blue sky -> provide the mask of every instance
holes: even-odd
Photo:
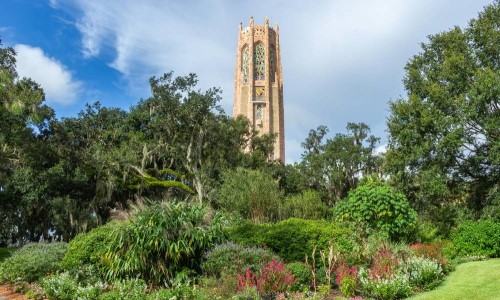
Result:
[[[420,43],[426,41],[426,36],[444,31],[456,25],[462,27],[492,0],[330,0],[308,1],[272,0],[234,1],[230,0],[182,1],[154,0],[3,0],[0,12],[0,36],[4,45],[14,47],[18,53],[18,71],[21,76],[31,77],[45,88],[47,101],[55,110],[58,117],[74,116],[89,102],[100,101],[103,105],[127,109],[141,98],[149,97],[148,77],[173,70],[178,76],[193,72],[199,75],[199,87],[205,89],[214,86],[223,88],[222,106],[228,114],[232,114],[233,85],[238,26],[241,21],[246,27],[250,16],[254,16],[256,24],[262,24],[267,15],[272,25],[279,23],[284,82],[286,162],[298,161],[302,152],[300,145],[310,130],[320,125],[329,126],[331,136],[338,132],[344,132],[346,122],[366,122],[376,136],[382,137],[381,149],[385,142],[385,121],[388,115],[388,101],[404,95],[402,81],[405,63],[420,50]]]

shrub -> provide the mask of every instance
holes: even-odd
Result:
[[[285,200],[283,206],[283,210],[282,215],[283,219],[291,218],[312,219],[322,219],[328,216],[329,210],[328,206],[324,203],[322,201],[319,193],[315,191],[309,190],[302,194],[289,196]]]
[[[441,265],[437,261],[433,260],[423,257],[413,257],[408,262],[408,268],[409,280],[410,284],[423,288],[430,287],[434,285],[442,277],[443,273]]]
[[[215,243],[219,242],[223,239],[222,220],[218,214],[212,215],[208,208],[197,204],[191,204],[183,202],[177,203],[164,203],[154,204],[137,213],[131,220],[112,235],[109,257],[110,261],[110,270],[108,274],[111,278],[130,277],[143,279],[155,285],[170,284],[177,274],[186,270],[199,271],[203,253]]]
[[[214,248],[205,254],[205,260],[202,264],[202,269],[204,273],[210,276],[220,277],[223,272],[235,274],[240,273],[248,268],[254,273],[258,272],[265,263],[270,262],[273,258],[279,260],[279,257],[273,254],[271,250],[255,247],[245,246],[230,242],[228,242],[214,247]]]
[[[481,220],[473,222],[471,221],[461,224],[456,230],[452,232],[450,238],[453,246],[450,250],[450,255],[453,257],[470,256],[477,256],[500,257],[500,222],[494,222],[490,220]]]
[[[163,289],[150,293],[147,297],[148,300],[160,300],[181,299],[198,299],[203,298],[200,292],[193,286],[187,285],[183,285],[178,287],[170,289]]]
[[[4,262],[0,266],[0,282],[7,282],[24,281],[31,282],[35,281],[43,275],[61,270],[61,266],[60,263],[66,252],[67,248],[67,243],[52,243],[48,244],[40,243],[31,243],[13,252],[11,256]]]
[[[264,267],[258,275],[253,274],[249,269],[246,270],[245,275],[238,275],[238,291],[242,291],[248,288],[256,287],[259,294],[263,297],[268,297],[277,293],[289,291],[295,282],[295,278],[289,269],[287,269],[285,264],[274,260],[274,259]]]
[[[87,265],[93,266],[102,273],[104,272],[104,267],[103,260],[111,242],[111,233],[120,226],[120,223],[114,222],[110,222],[102,226],[95,228],[88,232],[79,234],[69,243],[68,250],[61,263],[62,267],[66,270],[71,271],[76,271]]]
[[[423,257],[437,262],[443,267],[447,265],[447,260],[444,255],[443,248],[441,243],[429,244],[416,243],[416,244],[411,245],[410,248],[416,257]]]
[[[336,225],[323,220],[305,220],[292,218],[287,220],[272,224],[254,224],[248,223],[238,226],[233,227],[228,230],[229,239],[244,245],[255,246],[264,246],[269,248],[286,262],[299,261],[303,261],[306,257],[312,253],[312,249],[316,246],[320,249],[327,249],[329,241],[334,242],[341,251],[350,251],[353,247],[352,243],[349,239],[350,230],[346,228],[340,228]]]
[[[278,184],[270,175],[262,171],[256,170],[249,170],[238,168],[237,170],[226,172],[223,177],[223,183],[217,194],[217,202],[221,209],[227,212],[236,213],[246,219],[251,220],[255,223],[269,222],[278,220],[282,199],[282,194],[279,189]]]
[[[397,257],[392,252],[391,247],[384,245],[375,253],[372,262],[371,266],[369,270],[369,279],[390,279],[395,277],[397,269],[399,265],[399,261]]]
[[[334,209],[334,215],[337,220],[344,221],[354,222],[360,225],[367,235],[375,231],[379,231],[386,232],[391,239],[396,240],[407,237],[415,228],[417,220],[417,214],[410,206],[406,198],[403,194],[394,192],[389,186],[379,182],[370,182],[357,188],[349,193],[348,197],[337,204]]]
[[[369,273],[366,269],[362,268],[359,271],[359,279],[362,292],[374,297],[378,299],[388,299],[388,300],[404,298],[410,295],[412,289],[407,276],[403,274],[401,274],[392,278],[382,279],[384,278],[370,278]]]
[[[311,275],[311,270],[309,266],[304,263],[300,262],[292,262],[294,263],[289,263],[287,266],[288,270],[290,270],[296,279],[295,283],[292,288],[293,291],[305,291],[310,289],[311,284],[312,280]]]
[[[78,282],[68,273],[62,273],[60,274],[53,274],[46,277],[41,280],[40,283],[44,290],[46,295],[49,299],[58,300],[71,300],[75,298],[76,293],[78,289]]]
[[[70,300],[74,299],[85,300],[96,300],[106,289],[108,285],[100,281],[89,284],[85,284],[79,281],[68,272],[57,274],[53,274],[43,278],[40,282],[41,287],[43,288],[46,296],[52,300]]]
[[[143,300],[147,298],[146,289],[147,288],[146,284],[143,280],[139,279],[127,279],[123,280],[119,280],[114,282],[111,290],[107,292],[100,295],[98,299],[101,300],[121,300],[125,299],[130,300]]]
[[[344,263],[340,263],[337,268],[336,279],[336,283],[339,287],[339,289],[345,296],[350,297],[354,296],[358,280],[357,275],[357,269],[356,265],[351,268],[348,264]]]

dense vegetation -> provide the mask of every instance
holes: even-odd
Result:
[[[328,128],[321,126],[309,133],[302,145],[304,150],[301,161],[289,166],[270,159],[275,136],[257,134],[245,118],[227,116],[219,106],[220,90],[196,91],[196,75],[174,77],[172,72],[150,79],[151,96],[138,102],[127,111],[89,103],[78,116],[57,119],[52,109],[44,103],[44,92],[35,81],[17,76],[14,49],[0,47],[0,245],[19,248],[11,253],[0,247],[0,282],[14,284],[38,298],[71,299],[275,299],[280,294],[315,299],[335,295],[381,299],[399,299],[436,286],[460,262],[500,257],[500,0],[486,7],[466,28],[456,28],[430,37],[420,52],[409,60],[404,79],[407,96],[389,103],[390,115],[387,121],[389,137],[387,154],[374,153],[379,140],[365,123],[347,123],[346,132],[327,138]]]

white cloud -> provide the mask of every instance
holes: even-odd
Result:
[[[32,79],[41,85],[45,92],[47,102],[61,104],[70,104],[76,100],[82,84],[81,82],[73,79],[72,75],[65,65],[53,58],[47,56],[40,48],[22,44],[18,44],[14,46],[17,55],[16,58],[17,62],[16,64],[18,73],[20,77],[27,77]]]
[[[88,0],[58,1],[58,7],[75,11],[76,25],[82,36],[82,53],[88,59],[96,57],[107,61],[108,65],[122,73],[133,94],[141,97],[148,96],[147,77],[172,70],[179,76],[195,71],[199,76],[201,89],[219,85],[224,90],[222,106],[231,114],[238,23],[243,22],[246,27],[250,16],[254,16],[255,24],[263,24],[265,15],[270,17],[271,25],[279,21],[284,78],[284,92],[287,160],[294,161],[300,156],[300,141],[304,140],[309,130],[321,125],[329,126],[331,136],[338,132],[345,132],[346,122],[364,122],[372,127],[372,132],[384,140],[384,120],[387,114],[387,101],[402,93],[403,68],[408,59],[419,51],[419,44],[425,41],[427,35],[441,32],[455,25],[465,25],[489,0],[438,0],[382,0],[378,1],[360,0],[320,0],[316,1],[268,0],[241,1],[223,0],[190,1],[132,0],[110,1]]]

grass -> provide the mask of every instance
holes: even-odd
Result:
[[[4,261],[6,258],[10,256],[12,249],[10,248],[0,247],[0,263]]]
[[[463,299],[470,300],[476,300],[500,299],[500,259],[491,259],[486,261],[480,261],[465,263],[458,266],[455,271],[448,275],[442,284],[434,290],[420,294],[410,298],[412,300],[428,300],[432,299],[453,300]]]

